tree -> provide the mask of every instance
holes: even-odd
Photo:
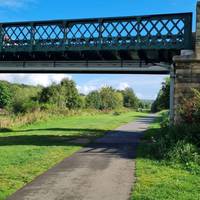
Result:
[[[126,89],[122,91],[123,97],[123,103],[124,107],[137,109],[139,105],[139,100],[136,96],[132,88],[126,88]]]
[[[91,92],[87,95],[85,100],[86,104],[86,107],[89,108],[100,109],[101,107],[101,96],[99,92],[100,91],[93,91]]]
[[[76,85],[74,81],[67,79],[63,79],[60,84],[52,84],[51,86],[44,88],[43,89],[40,95],[40,102],[45,103],[55,104],[59,107],[61,107],[71,109],[77,108],[81,107],[82,103],[83,103],[81,98],[76,87]]]
[[[10,104],[11,102],[11,90],[10,92],[9,88],[6,83],[2,82],[0,82],[0,108],[4,108]]]
[[[111,87],[105,87],[100,90],[101,102],[101,104],[100,109],[105,110],[110,110],[118,108],[122,106],[123,104],[123,98],[121,94],[117,92]]]
[[[70,109],[81,107],[81,99],[77,89],[76,86],[75,82],[72,80],[70,80],[66,78],[62,80],[60,86],[61,84],[61,95],[62,97],[63,95],[65,103],[64,101],[66,107]]]
[[[60,87],[54,83],[52,85],[42,89],[39,99],[40,102],[45,103],[59,104],[59,97],[58,99]]]
[[[144,109],[146,109],[151,110],[152,102],[151,100],[140,100],[139,103],[139,108]]]
[[[116,102],[116,108],[122,108],[123,106],[123,97],[122,93],[118,92],[115,92],[114,94],[114,98]]]
[[[160,90],[158,95],[156,99],[152,105],[152,109],[151,107],[152,112],[157,112],[165,109],[169,109],[170,101],[170,78],[166,78],[165,81],[162,86],[161,90]]]
[[[32,112],[38,109],[39,109],[39,105],[37,99],[38,99],[37,94],[37,88],[35,88],[35,90],[31,86],[29,87],[23,87],[16,85],[14,86],[12,86],[13,96],[12,101],[9,107],[10,111],[11,111],[16,114],[21,113],[25,113]],[[31,92],[32,90],[32,94]],[[35,91],[35,93],[33,92]]]

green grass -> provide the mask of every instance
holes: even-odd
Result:
[[[12,130],[8,130],[4,129],[4,131],[0,132],[0,200],[4,200],[11,194],[54,165],[80,149],[84,144],[78,142],[77,139],[83,138],[87,138],[89,141],[104,134],[107,130],[111,130],[121,125],[131,121],[146,114],[133,112],[127,112],[117,116],[112,114],[100,114],[92,116],[85,115],[68,117],[45,121],[26,126]]]
[[[200,200],[200,176],[191,173],[178,164],[174,164],[170,163],[166,160],[161,160],[153,159],[153,156],[148,156],[148,144],[146,143],[148,138],[153,136],[157,134],[157,133],[160,128],[160,124],[161,116],[151,125],[149,129],[146,133],[144,139],[141,143],[138,148],[138,155],[136,161],[136,174],[137,180],[132,196],[132,200]]]

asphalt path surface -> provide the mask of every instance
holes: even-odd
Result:
[[[143,133],[148,127],[155,117],[154,115],[149,115],[149,116],[141,118],[131,123],[124,125],[113,131],[108,133],[102,138],[97,139],[94,143],[89,144],[78,152],[74,154],[43,174],[41,175],[11,196],[8,200],[126,200],[130,199],[132,188],[133,190],[135,179],[135,163],[134,159],[136,155],[136,147]]]

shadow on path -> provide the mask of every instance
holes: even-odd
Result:
[[[8,200],[81,200],[116,200],[129,199],[134,180],[134,161],[136,146],[143,135],[143,131],[147,129],[150,123],[154,120],[155,116],[151,116],[142,118],[134,122],[124,125],[113,131],[105,132],[105,130],[87,129],[60,129],[54,128],[40,129],[40,131],[47,130],[62,130],[66,132],[71,130],[83,132],[82,136],[69,136],[63,135],[59,136],[53,135],[28,135],[0,137],[0,146],[9,145],[26,145],[49,146],[65,146],[74,145],[85,146],[80,151],[65,159],[63,161],[46,172],[8,198]],[[92,136],[98,133],[104,133],[104,136],[99,138]],[[34,131],[36,129],[29,129],[28,132]],[[87,140],[87,142],[82,141]]]
[[[16,132],[23,133],[28,133],[36,131],[44,132],[49,131],[54,132],[60,131],[59,135],[53,135],[53,133],[41,135],[26,135],[6,136],[6,130],[5,132],[5,136],[0,137],[0,146],[28,145],[37,146],[79,146],[86,147],[80,152],[81,154],[88,153],[104,153],[111,154],[114,156],[120,156],[128,158],[133,158],[135,155],[135,148],[139,140],[143,136],[142,132],[146,129],[148,124],[154,120],[155,116],[148,116],[139,119],[135,122],[130,123],[119,128],[115,130],[110,131],[102,129],[68,128],[53,128],[35,129],[19,130]],[[77,135],[70,135],[70,132],[78,132]],[[8,129],[7,133],[11,133]]]

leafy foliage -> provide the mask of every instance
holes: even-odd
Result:
[[[137,98],[133,90],[130,88],[120,91],[116,90],[111,87],[104,87],[97,91],[92,91],[87,95],[79,94],[76,84],[73,80],[63,79],[59,84],[54,83],[47,87],[37,86],[31,86],[20,84],[13,84],[6,82],[2,82],[2,86],[0,98],[1,98],[1,107],[5,107],[10,113],[19,114],[24,114],[32,112],[56,110],[60,112],[68,112],[68,110],[75,110],[83,108],[94,109],[102,111],[104,110],[106,111],[120,109],[124,107],[127,108],[137,109],[138,107],[142,108],[146,108],[144,104]]]
[[[123,97],[121,93],[119,92],[118,92],[111,87],[105,87],[98,91],[93,91],[88,94],[86,98],[86,107],[89,108],[93,108],[103,110],[112,110],[114,109],[123,107]]]
[[[162,110],[169,109],[170,101],[169,103],[170,99],[170,78],[167,78],[163,83],[162,88],[159,92],[159,93],[155,101],[152,105],[152,109],[151,107],[152,112],[157,112]]]
[[[72,80],[67,79],[63,79],[61,82],[60,87],[61,85],[60,89],[60,93],[61,92],[59,96],[61,96],[61,100],[62,99],[65,106],[66,107],[70,109],[72,109],[80,107],[80,97],[77,89],[76,86],[75,82]]]
[[[85,100],[86,104],[86,107],[89,108],[100,109],[101,107],[101,96],[99,92],[100,91],[94,91],[90,92],[87,96]]]
[[[10,104],[11,100],[11,92],[8,87],[6,83],[4,82],[0,82],[0,108],[4,108]]]
[[[167,163],[177,164],[181,164],[184,169],[188,170],[192,173],[196,173],[200,174],[200,150],[199,152],[200,146],[200,124],[187,125],[189,124],[181,124],[183,125],[170,126],[172,127],[167,126],[159,129],[154,129],[150,130],[146,133],[145,138],[148,142],[146,145],[146,150],[143,155],[148,157],[164,161]],[[166,121],[166,115],[161,116],[161,125],[163,120]]]
[[[80,107],[81,103],[81,101],[75,82],[71,80],[67,79],[63,79],[60,84],[52,84],[51,86],[44,88],[43,89],[39,98],[40,102],[45,103],[50,103],[55,104],[59,107],[68,108],[68,109],[72,109]]]
[[[180,112],[181,118],[182,118],[184,122],[191,124],[192,123],[200,123],[200,91],[196,89],[191,89],[192,94],[191,95],[190,97],[183,99],[182,103],[181,104],[179,110],[180,108]]]
[[[126,89],[122,91],[123,97],[123,103],[124,107],[137,109],[142,102],[140,103],[138,98],[136,96],[132,88],[126,88]],[[142,104],[141,106],[143,106]]]
[[[37,97],[39,93],[40,89],[40,88],[30,86],[12,85],[10,87],[12,91],[12,101],[9,107],[9,110],[14,113],[16,114],[21,113],[25,113],[32,112],[39,109],[39,105],[37,101]]]
[[[101,104],[100,109],[103,110],[110,110],[115,109],[121,107],[122,107],[123,103],[123,98],[121,93],[117,92],[111,87],[105,87],[100,90]]]

